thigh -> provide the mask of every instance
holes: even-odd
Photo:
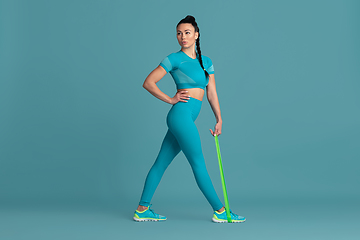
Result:
[[[160,149],[159,153],[155,162],[154,165],[161,165],[166,168],[180,151],[181,150],[176,138],[174,136],[170,130],[168,130],[165,136]]]
[[[181,149],[184,153],[187,158],[192,165],[196,159],[203,159],[201,144],[200,136],[197,128],[191,116],[191,112],[184,109],[179,108],[178,111],[174,111],[171,115],[168,116],[168,123],[169,129],[172,133],[176,139]]]

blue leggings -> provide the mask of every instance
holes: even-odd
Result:
[[[202,101],[193,98],[189,98],[188,102],[179,102],[172,106],[167,116],[168,131],[164,139],[159,153],[155,162],[148,173],[139,205],[145,206],[149,206],[152,197],[166,169],[178,153],[182,150],[189,162],[192,168],[198,186],[214,210],[220,210],[223,206],[217,195],[207,171],[202,151],[200,137],[196,126],[194,122],[196,119],[201,109]]]

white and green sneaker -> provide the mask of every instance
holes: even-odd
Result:
[[[218,223],[224,223],[228,222],[226,212],[224,209],[223,212],[221,212],[215,211],[213,216],[212,221]],[[245,221],[246,219],[247,218],[238,215],[234,213],[230,210],[231,222],[234,223],[240,223]]]
[[[153,204],[150,204],[146,210],[142,211],[135,210],[134,216],[133,218],[134,220],[139,222],[146,221],[165,221],[167,218],[164,216],[158,214],[153,211],[150,207]]]

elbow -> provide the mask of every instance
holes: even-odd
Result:
[[[148,88],[148,84],[145,80],[142,86],[144,88],[147,90]]]
[[[153,87],[153,83],[146,81],[143,83],[143,88],[144,88],[148,91],[150,91]]]

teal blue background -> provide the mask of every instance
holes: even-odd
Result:
[[[360,1],[280,1],[159,1],[79,1],[0,1],[0,170],[1,239],[114,239],[146,236],[150,239],[194,239],[228,237],[256,239],[358,239],[360,232],[354,227],[359,225],[360,95]],[[200,28],[202,53],[212,59],[223,119],[223,133],[219,138],[230,205],[233,211],[248,218],[244,224],[211,224],[212,209],[198,188],[186,158],[181,153],[167,169],[152,199],[153,210],[168,217],[165,223],[135,223],[132,217],[139,201],[146,176],[156,157],[167,128],[165,118],[171,106],[157,99],[141,87],[144,79],[167,55],[180,49],[175,36],[175,25],[188,14],[195,16]],[[200,133],[208,171],[221,201],[223,197],[214,139],[209,132],[216,120],[205,97],[202,110],[196,122]],[[175,86],[169,73],[157,85],[171,97],[175,92]]]

